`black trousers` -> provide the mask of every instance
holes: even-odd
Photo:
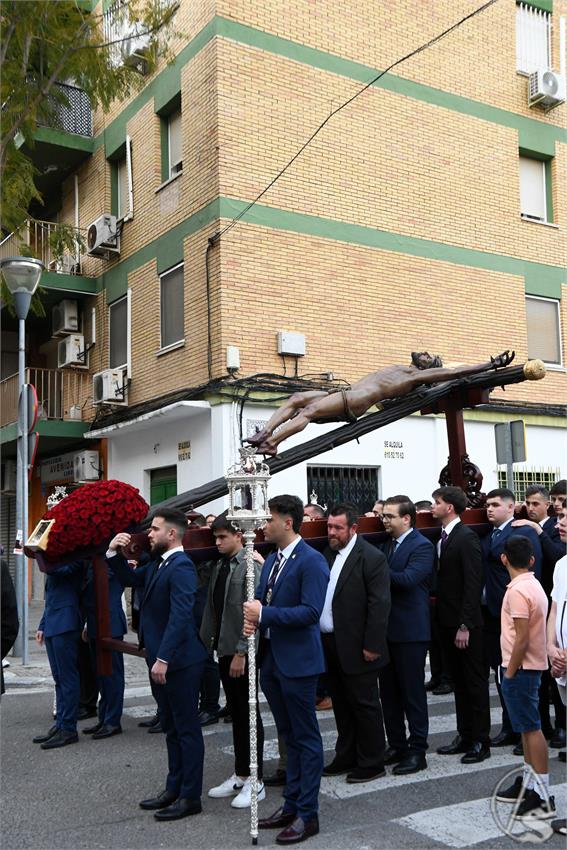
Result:
[[[233,656],[220,656],[218,665],[221,679],[231,714],[235,760],[235,775],[243,777],[250,776],[249,707],[249,693],[248,661],[246,659],[246,670],[243,676],[236,678],[231,677],[229,671]],[[263,760],[264,732],[258,700],[258,681],[256,687],[257,744],[258,764],[258,776],[261,780],[263,774]]]
[[[338,735],[335,749],[337,762],[346,767],[376,768],[383,765],[385,742],[382,713],[379,695],[376,670],[354,675],[345,673],[339,662],[334,634],[321,634],[327,667],[327,686],[332,700]]]
[[[453,681],[458,734],[467,742],[489,744],[491,721],[490,714],[489,677],[484,658],[483,633],[481,628],[472,629],[469,633],[469,646],[465,649],[458,649],[454,643],[457,627],[441,628],[441,637],[445,653],[448,660]]]
[[[437,617],[437,606],[432,603],[430,598],[431,640],[429,647],[430,669],[430,676],[432,681],[437,684],[452,684],[452,680],[449,663],[442,636],[442,630]]]
[[[419,642],[397,643],[388,641],[390,662],[379,671],[379,679],[382,707],[388,744],[396,750],[401,751],[408,749],[418,752],[425,752],[428,747],[428,718],[427,695],[425,690],[424,673],[428,642]],[[410,735],[406,738],[405,719],[407,723]]]
[[[219,667],[214,658],[212,650],[208,656],[205,664],[200,685],[200,693],[199,712],[203,711],[212,714],[217,714],[220,709],[219,699],[220,693],[220,684]]]
[[[542,727],[543,732],[549,735],[553,734],[553,729],[565,729],[566,723],[565,707],[561,700],[555,679],[551,675],[549,670],[544,670],[542,674],[539,692],[539,710]],[[552,722],[550,712],[551,704],[554,708],[555,723]]]
[[[79,637],[78,644],[78,655],[77,657],[80,681],[80,707],[90,711],[96,711],[99,692],[96,671],[96,660],[94,663],[89,645]]]
[[[500,643],[500,619],[493,616],[488,609],[486,605],[482,609],[484,626],[483,628],[485,665],[487,670],[492,669],[495,675],[495,681],[502,710],[502,720],[501,731],[506,734],[514,735],[511,723],[505,703],[502,695],[499,677],[499,671],[502,663],[502,659]]]

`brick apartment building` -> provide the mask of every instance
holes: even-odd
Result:
[[[47,321],[29,318],[27,363],[40,400],[39,451],[31,485],[30,524],[37,522],[53,485],[102,476],[130,481],[153,503],[222,475],[235,458],[238,445],[305,376],[320,386],[353,381],[383,365],[408,362],[411,350],[438,352],[448,364],[482,361],[504,349],[515,348],[518,363],[539,356],[549,365],[546,380],[494,391],[491,406],[465,413],[469,455],[483,469],[485,490],[498,483],[493,423],[520,417],[527,423],[528,460],[518,468],[519,483],[567,476],[567,379],[563,360],[567,342],[567,146],[564,41],[565,0],[500,0],[388,73],[331,120],[287,171],[249,210],[245,210],[328,115],[382,70],[480,6],[472,0],[379,3],[374,0],[181,0],[170,41],[175,60],[144,77],[141,90],[107,114],[93,113],[82,91],[67,86],[71,107],[61,111],[57,127],[39,127],[32,155],[41,172],[44,224],[30,223],[29,240],[36,248],[58,221],[77,227],[91,248],[55,259],[44,250]],[[402,491],[417,499],[428,497],[448,456],[443,417],[415,415],[277,475],[272,490],[295,492],[306,500],[313,487],[324,502],[338,495],[354,497],[364,509],[379,495]],[[2,540],[12,545],[17,369],[17,325],[3,310],[2,398],[3,487]],[[133,38],[118,47],[117,61],[137,62],[144,73],[144,39]],[[107,35],[116,36],[112,5],[93,1],[93,10],[103,11]],[[538,90],[549,81],[556,92],[535,104]],[[244,212],[240,220],[209,247],[209,239]],[[2,257],[14,253],[10,236],[0,246]],[[313,424],[295,442],[324,431]],[[205,508],[221,510],[222,499]]]

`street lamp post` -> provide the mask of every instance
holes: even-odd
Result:
[[[11,257],[0,260],[0,268],[6,284],[12,295],[19,326],[18,365],[19,400],[18,411],[16,509],[16,523],[19,544],[16,548],[16,589],[20,627],[14,650],[17,655],[21,655],[23,664],[28,664],[28,566],[23,547],[27,536],[28,514],[28,403],[25,370],[25,322],[32,297],[37,288],[44,266],[38,259],[24,257]]]

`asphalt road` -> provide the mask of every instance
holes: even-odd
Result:
[[[205,775],[202,815],[162,825],[138,807],[138,800],[163,790],[166,768],[165,742],[162,735],[150,735],[136,723],[153,712],[143,660],[127,657],[127,686],[122,736],[96,742],[81,734],[79,743],[59,750],[43,751],[31,742],[32,736],[50,727],[53,692],[44,657],[35,650],[31,667],[21,668],[15,659],[7,673],[8,692],[1,702],[1,845],[4,850],[80,850],[86,848],[154,850],[160,848],[227,850],[250,847],[248,811],[231,809],[230,800],[207,799],[206,790],[232,774],[231,725],[220,723],[205,730]],[[320,801],[320,835],[308,841],[309,850],[367,850],[371,848],[510,848],[516,844],[496,823],[490,811],[490,796],[501,777],[522,762],[507,748],[494,751],[491,759],[477,766],[462,766],[457,757],[436,756],[435,747],[452,739],[454,732],[454,710],[452,696],[430,698],[430,753],[428,770],[410,777],[386,777],[364,785],[347,785],[342,777],[323,780]],[[559,815],[566,814],[565,769],[551,750],[551,782],[556,788]],[[264,702],[262,708],[266,725],[266,759],[275,757],[277,744],[272,717]],[[335,736],[332,712],[325,712],[319,718],[329,761]],[[260,804],[260,816],[269,814],[281,804],[278,789],[268,789],[267,799]],[[260,832],[260,847],[275,847],[275,833]],[[565,847],[562,835],[544,836],[548,848]],[[493,695],[493,721],[498,721],[497,698]],[[267,772],[276,766],[274,761],[266,761]]]

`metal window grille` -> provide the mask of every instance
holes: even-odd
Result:
[[[331,505],[338,502],[351,502],[358,508],[361,514],[371,510],[378,496],[378,467],[316,466],[307,465],[307,493],[306,504],[309,500],[309,495],[313,490],[317,495],[317,500],[319,504]]]
[[[545,469],[534,469],[524,470],[514,469],[514,490],[517,501],[523,501],[525,497],[525,492],[528,486],[532,484],[540,484],[549,490],[556,481],[560,479],[562,471],[558,468],[550,468]],[[507,487],[506,469],[498,469],[498,487]]]
[[[516,70],[526,73],[530,73],[540,69],[549,69],[551,65],[551,34],[552,26],[550,13],[535,8],[526,3],[519,3],[516,8]]]
[[[38,124],[67,132],[72,134],[92,137],[92,116],[91,105],[88,95],[80,88],[68,84],[58,83],[53,86],[55,93],[47,97],[50,107],[50,113],[48,118],[38,118]],[[61,94],[65,100],[61,103]]]

